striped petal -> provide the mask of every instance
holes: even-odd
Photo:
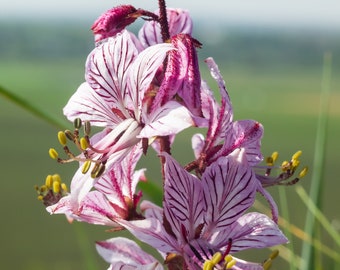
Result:
[[[207,203],[207,211],[205,217],[205,222],[207,225],[205,229],[207,236],[212,234],[216,231],[222,230],[226,227],[234,223],[253,203],[255,199],[257,180],[254,173],[246,162],[244,151],[236,150],[234,154],[221,158],[206,169],[202,177],[202,181],[204,193],[204,199]]]
[[[137,55],[138,51],[129,33],[125,29],[122,33],[115,36],[94,49],[87,59],[85,79],[91,87],[114,111],[118,111],[126,117],[129,117],[128,113],[125,111],[124,96],[127,85],[127,70]]]
[[[104,259],[106,261],[112,265],[109,269],[123,269],[130,270],[134,269],[145,270],[162,270],[163,268],[159,262],[154,258],[150,255],[142,250],[136,243],[129,239],[121,237],[117,237],[104,241],[100,241],[96,242],[96,248],[98,252]]]
[[[254,212],[245,214],[241,217],[231,226],[227,229],[219,233],[220,237],[216,237],[215,245],[220,246],[226,245],[224,244],[222,238],[222,234],[226,239],[231,238],[232,242],[231,253],[234,253],[243,250],[251,248],[265,248],[281,244],[287,243],[288,239],[284,235],[278,227],[277,224],[268,217],[266,215]]]
[[[202,199],[202,184],[200,180],[186,171],[172,158],[167,154],[163,154],[166,158],[165,173],[164,200],[163,204],[165,216],[173,232],[177,237],[177,241],[184,243],[191,239],[195,238],[196,229],[203,223],[203,217],[205,209],[205,203]]]
[[[90,121],[91,125],[98,126],[113,127],[117,124],[122,121],[118,114],[114,114],[111,109],[108,103],[90,87],[88,83],[83,83],[72,96],[64,108],[63,112],[67,119],[73,122],[75,118],[79,118],[85,121]]]
[[[263,126],[258,122],[251,120],[243,120],[234,122],[230,128],[230,131],[226,133],[224,145],[217,155],[217,156],[221,156],[228,155],[236,149],[241,147],[245,149],[245,152],[248,163],[252,166],[256,165],[262,161],[262,156],[260,147],[261,145],[261,140],[263,133]]]
[[[163,44],[158,44],[148,48],[141,52],[130,67],[128,71],[129,83],[128,87],[126,90],[126,98],[125,102],[129,109],[135,112],[134,118],[140,121],[140,115],[142,108],[147,111],[147,106],[144,104],[142,104],[144,97],[145,92],[150,89],[151,85],[156,73],[163,63],[167,53],[175,48],[170,44],[162,43]]]

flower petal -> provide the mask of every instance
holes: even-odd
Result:
[[[204,212],[206,207],[205,202],[202,198],[202,184],[200,180],[186,171],[168,154],[164,153],[166,159],[165,168],[164,200],[163,203],[164,213],[167,220],[168,221],[173,233],[177,236],[177,241],[184,243],[191,239],[195,238],[196,229],[203,223]]]
[[[276,223],[271,220],[270,218],[263,214],[252,212],[253,213],[248,213],[241,217],[233,224],[229,230],[229,236],[232,240],[232,244],[231,251],[232,253],[240,251],[245,249],[252,248],[265,248],[289,242],[288,240],[281,231],[278,227]]]
[[[128,71],[129,83],[129,87],[126,92],[126,104],[130,110],[135,112],[134,118],[140,121],[140,114],[142,110],[143,105],[142,101],[143,101],[145,92],[148,90],[154,78],[156,73],[161,65],[162,65],[167,53],[175,48],[170,44],[163,43],[152,46],[146,49],[139,54],[136,59],[130,67]],[[145,111],[148,106],[144,106]]]
[[[169,27],[170,37],[180,33],[191,34],[193,25],[192,21],[188,12],[184,10],[180,9],[167,8],[167,16]],[[138,36],[142,43],[146,47],[151,46],[163,42],[160,28],[158,22],[152,21],[146,21],[139,32]],[[159,14],[158,9],[154,14]]]
[[[73,122],[76,118],[80,118],[83,121],[90,121],[91,125],[98,126],[112,127],[122,121],[118,114],[114,114],[111,109],[108,103],[90,87],[88,83],[83,83],[72,96],[63,110],[64,114],[67,118],[69,120]]]
[[[178,244],[175,238],[168,234],[163,226],[161,221],[155,218],[147,218],[143,220],[130,221],[122,220],[117,220],[117,222],[123,226],[133,234],[137,238],[153,247],[159,251],[165,253],[171,253],[178,252],[179,249]]]
[[[257,184],[257,180],[254,173],[247,163],[245,159],[244,151],[236,150],[237,152],[232,155],[221,158],[206,169],[202,176],[202,182],[204,193],[204,199],[207,203],[207,212],[205,216],[205,222],[208,224],[205,230],[209,236],[210,235],[226,226],[233,224],[253,203],[255,199]]]
[[[187,128],[194,125],[190,112],[183,106],[178,103],[174,101],[169,101],[163,106],[158,109],[149,115],[147,119],[145,119],[145,127],[140,131],[139,137],[144,138],[150,138],[156,136],[161,136],[174,135]]]
[[[163,268],[158,261],[150,255],[142,250],[136,243],[129,239],[121,237],[117,237],[104,241],[100,241],[96,242],[96,248],[98,252],[104,259],[106,261],[111,264],[111,269],[141,269],[145,270],[150,269],[159,270],[163,269]]]
[[[109,107],[119,111],[127,118],[129,115],[125,110],[124,97],[127,81],[127,70],[137,55],[138,51],[129,33],[125,30],[119,34],[95,48],[90,54],[87,60],[86,67],[86,72],[85,76],[86,80],[91,87],[108,105]]]
[[[256,165],[262,161],[262,156],[260,147],[261,145],[261,140],[263,133],[263,126],[258,122],[251,120],[243,120],[234,122],[232,126],[230,131],[226,133],[224,145],[217,155],[217,156],[221,156],[228,155],[236,149],[241,147],[245,149],[245,151],[248,163],[252,166]]]

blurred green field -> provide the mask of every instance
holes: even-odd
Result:
[[[66,183],[71,178],[75,167],[71,165],[59,165],[49,158],[47,152],[50,147],[58,147],[56,136],[58,130],[54,127],[18,107],[0,96],[0,123],[1,138],[0,142],[2,182],[1,211],[2,215],[0,256],[2,269],[34,270],[45,269],[106,269],[107,265],[97,256],[94,246],[94,241],[112,237],[113,233],[107,233],[103,227],[80,224],[69,225],[63,216],[50,216],[36,198],[34,186],[43,182],[47,174],[58,172]],[[224,65],[217,60],[227,83],[234,109],[235,119],[255,118],[265,126],[265,135],[262,142],[264,155],[269,155],[274,151],[279,151],[281,160],[288,159],[297,150],[303,150],[302,162],[312,168],[322,75],[322,61],[319,66],[306,67],[286,64],[284,68],[265,68],[249,66],[236,66]],[[84,59],[34,60],[0,61],[0,85],[26,99],[32,104],[56,118],[63,119],[62,108],[83,79]],[[338,202],[340,168],[339,164],[340,112],[340,78],[335,70],[331,80],[332,96],[329,108],[329,117],[323,190],[323,213],[339,227],[340,221]],[[296,194],[293,187],[286,187],[288,201],[292,223],[303,228],[306,209]],[[183,163],[192,160],[192,155],[190,151],[181,152],[181,149],[190,149],[192,131],[185,131],[177,137],[172,153]],[[143,159],[139,167],[147,166],[149,179],[156,180],[159,174],[158,160],[154,157],[150,159]],[[88,247],[97,265],[89,268],[86,262],[90,258],[82,252]],[[272,269],[287,269],[287,264],[279,258]],[[325,245],[332,247],[333,243],[327,235],[321,232],[322,240]],[[309,190],[310,174],[298,184]],[[296,254],[300,254],[300,240],[292,239]],[[333,269],[332,262],[326,258],[324,261],[325,269]],[[205,70],[205,76],[213,89],[218,89]],[[277,198],[278,187],[274,187],[269,190]],[[256,254],[252,258],[258,261],[265,259]],[[265,251],[263,257],[270,252]],[[152,157],[155,153],[150,151]]]

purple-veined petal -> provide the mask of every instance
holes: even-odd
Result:
[[[199,116],[202,114],[201,110],[200,87],[201,82],[200,73],[196,48],[199,45],[195,43],[197,42],[191,36],[183,34],[175,36],[172,40],[173,45],[176,49],[177,56],[180,60],[180,76],[179,81],[182,81],[182,84],[179,88],[177,93],[180,96],[184,103],[193,114]]]
[[[276,223],[278,222],[279,213],[278,212],[278,208],[275,201],[268,191],[263,187],[260,181],[259,180],[257,190],[266,200],[269,203],[271,211],[273,221]]]
[[[168,8],[167,11],[167,17],[169,25],[169,32],[171,37],[180,33],[189,34],[193,33],[192,32],[193,23],[187,10]],[[139,38],[144,46],[145,47],[151,46],[163,42],[160,27],[158,22],[152,21],[146,21],[139,32]],[[158,9],[154,14],[159,14]]]
[[[144,119],[145,125],[141,131],[139,135],[140,138],[150,138],[156,136],[162,136],[173,135],[178,133],[186,128],[194,125],[190,112],[183,106],[178,103],[174,101],[169,101],[162,107],[150,114],[147,119]]]
[[[179,34],[175,36],[170,40],[176,50],[169,52],[167,60],[167,64],[164,77],[153,102],[151,112],[163,105],[177,94],[179,95],[186,107],[190,110],[193,115],[201,116],[200,82],[201,82],[196,49],[195,46],[195,42],[190,35]]]
[[[205,240],[198,238],[199,239],[194,239],[184,246],[183,250],[185,260],[187,265],[188,265],[189,269],[203,269],[203,262],[212,258],[214,254],[219,250],[215,248],[215,247]]]
[[[122,121],[118,114],[114,114],[111,109],[108,103],[105,102],[100,95],[99,95],[85,82],[79,87],[69,100],[63,111],[68,120],[73,121],[77,118],[79,118],[83,121],[90,121],[91,125],[98,126],[112,127]]]
[[[263,126],[258,122],[251,120],[243,120],[234,122],[230,130],[226,132],[225,141],[223,146],[219,153],[217,153],[217,156],[221,156],[227,155],[232,152],[236,149],[241,147],[245,149],[246,156],[248,163],[252,166],[256,165],[262,161],[262,155],[260,149],[261,144],[261,140],[263,133]]]
[[[168,234],[163,226],[163,221],[155,218],[146,218],[148,219],[131,221],[122,220],[118,220],[119,225],[120,224],[128,230],[137,238],[153,247],[159,251],[165,253],[174,253],[178,252],[179,248],[178,244],[175,238]]]
[[[139,54],[133,63],[129,68],[128,72],[129,84],[126,90],[126,98],[125,102],[130,110],[134,111],[135,115],[134,116],[137,121],[140,121],[140,115],[143,105],[146,107],[142,102],[143,101],[145,92],[148,90],[154,78],[156,73],[160,67],[162,65],[167,53],[175,48],[170,44],[163,43],[152,46],[146,49]],[[143,108],[145,111],[148,108]]]
[[[113,38],[109,38],[108,41],[100,45],[93,50],[88,57],[86,65],[86,72],[85,76],[86,80],[94,91],[103,99],[114,112],[119,111],[122,117],[128,118],[129,114],[125,111],[124,96],[127,85],[127,70],[134,60],[138,53],[138,51],[131,38],[130,34],[125,30],[118,34]]]
[[[140,170],[135,173],[135,167],[138,161],[142,154],[142,150],[139,144],[133,146],[129,152],[124,157],[124,159],[119,162],[115,162],[110,170],[106,172],[106,174],[97,181],[95,185],[96,189],[105,194],[110,201],[123,207],[125,205],[125,201],[124,196],[132,199],[135,192],[136,186],[139,181],[143,175],[144,170]]]
[[[129,239],[121,237],[117,237],[104,241],[100,241],[96,242],[96,248],[98,252],[103,258],[107,262],[111,264],[111,269],[124,269],[155,270],[159,270],[164,269],[157,260],[150,255],[143,251],[136,243]]]
[[[284,235],[278,227],[276,223],[271,220],[270,218],[263,214],[252,212],[253,213],[248,213],[238,219],[230,228],[228,237],[232,238],[232,244],[231,251],[232,253],[251,248],[265,248],[281,244],[287,243],[288,239]]]
[[[108,201],[104,194],[103,194],[98,191],[90,191],[80,203],[77,212],[73,213],[72,217],[79,221],[87,222],[91,224],[104,225],[114,227],[119,226],[114,220],[117,218],[127,218],[128,213],[125,205],[125,209],[118,206]]]
[[[164,212],[166,218],[173,232],[177,237],[177,242],[184,243],[191,239],[195,238],[196,229],[203,223],[203,217],[206,206],[204,201],[202,199],[202,184],[200,180],[186,171],[170,156],[164,153],[166,159],[165,168],[164,200],[163,202]]]
[[[253,203],[255,199],[257,180],[254,173],[251,168],[247,163],[245,159],[244,151],[236,149],[234,154],[219,159],[205,170],[202,176],[202,182],[204,193],[204,199],[207,204],[207,212],[205,215],[205,222],[207,225],[204,232],[210,235],[226,226],[233,224]]]
[[[220,92],[220,94],[223,100],[224,99],[229,100],[229,96],[227,91],[226,89],[225,82],[223,79],[222,75],[221,75],[218,67],[213,58],[210,57],[205,60],[206,64],[207,62],[208,67],[210,70],[211,76],[215,79],[218,84]]]

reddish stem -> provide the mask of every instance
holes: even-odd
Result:
[[[170,39],[169,26],[168,27],[167,13],[165,0],[160,0],[158,1],[159,5],[159,10],[160,14],[159,17],[159,21],[161,28],[161,32],[163,41],[165,42]]]

